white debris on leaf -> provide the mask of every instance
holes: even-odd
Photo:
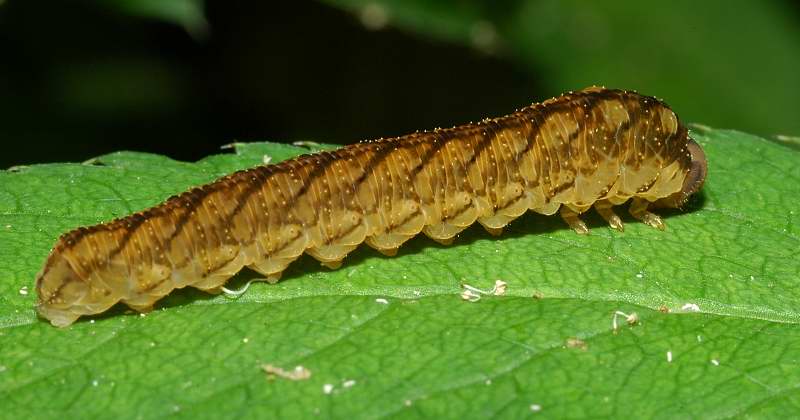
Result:
[[[347,380],[342,383],[343,388],[349,388],[355,385],[357,381],[353,380]]]
[[[381,298],[376,298],[375,301],[376,303],[383,304],[387,304],[389,303],[387,299]]]
[[[225,296],[225,297],[234,299],[244,294],[249,288],[253,282],[259,279],[252,279],[247,282],[244,286],[237,290],[232,290],[225,287],[221,287],[221,290]]]
[[[673,359],[673,356],[672,351],[667,351],[666,356],[668,364],[669,363],[671,363]]]
[[[711,362],[714,366],[719,366],[720,364],[720,362],[718,360],[714,359],[712,359]]]
[[[323,387],[323,393],[327,395],[331,394],[332,393],[334,389],[334,385],[332,384],[324,384]]]
[[[505,294],[507,289],[507,283],[501,280],[496,280],[491,290],[483,290],[467,284],[462,283],[462,287],[464,290],[461,295],[462,299],[471,302],[476,302],[480,300],[483,295],[488,295],[501,296]]]
[[[29,291],[27,286],[23,286],[23,287],[19,289],[19,294],[22,295],[28,295]]]
[[[532,412],[537,412],[541,411],[542,408],[541,405],[537,404],[531,404],[529,407]]]
[[[481,297],[480,295],[468,289],[462,292],[461,297],[464,300],[472,302],[477,302]]]
[[[271,162],[272,158],[270,155],[266,155],[266,154],[262,156],[262,163],[265,165],[269,164]]]
[[[584,351],[588,349],[588,347],[587,343],[583,340],[579,338],[575,337],[571,337],[566,340],[566,347],[569,348],[575,348],[579,349],[584,350]]]
[[[700,307],[696,304],[692,303],[685,303],[681,308],[682,310],[690,312],[698,312],[700,311]]]
[[[269,379],[273,379],[276,377],[295,381],[309,379],[311,376],[311,371],[300,364],[290,371],[270,364],[262,364],[261,368],[267,374]]]
[[[618,331],[618,316],[622,316],[625,320],[629,326],[633,326],[639,323],[639,318],[638,313],[634,312],[627,314],[621,311],[615,311],[612,320],[612,331]]]
[[[506,293],[507,283],[501,280],[496,280],[495,282],[494,289],[494,293],[492,293],[496,296],[501,296],[505,294]]]

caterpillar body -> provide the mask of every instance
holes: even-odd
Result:
[[[622,222],[611,207],[633,199],[628,210],[633,217],[662,230],[665,224],[649,208],[678,207],[702,187],[707,170],[704,153],[665,103],[633,92],[592,87],[523,108],[510,115],[459,126],[355,144],[332,151],[300,156],[280,163],[240,171],[170,198],[158,206],[110,222],[73,230],[59,237],[36,280],[38,314],[57,326],[67,326],[81,316],[103,312],[119,301],[138,311],[145,311],[173,289],[189,286],[214,293],[245,265],[275,282],[287,266],[305,251],[330,268],[337,268],[345,256],[363,242],[387,255],[393,255],[403,243],[420,232],[439,242],[449,245],[458,233],[478,220],[491,234],[499,234],[504,226],[528,210],[548,215],[558,212],[577,233],[589,233],[579,215],[593,206],[614,229],[623,230]]]

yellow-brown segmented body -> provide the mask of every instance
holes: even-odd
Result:
[[[509,115],[462,126],[361,143],[238,172],[174,197],[155,207],[108,223],[76,229],[60,236],[37,279],[38,313],[59,327],[69,325],[82,315],[101,313],[119,301],[143,312],[173,289],[188,286],[214,292],[245,265],[275,281],[288,264],[306,252],[333,269],[362,241],[388,255],[420,231],[442,243],[450,243],[459,232],[477,221],[494,234],[529,209],[544,214],[559,212],[577,233],[589,232],[577,216],[593,206],[615,229],[623,226],[611,207],[633,198],[629,211],[636,218],[661,229],[664,223],[647,209],[654,206],[680,207],[690,195],[701,188],[706,172],[705,155],[673,113],[662,101],[630,92],[592,87],[527,107]]]

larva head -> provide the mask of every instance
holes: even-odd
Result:
[[[65,256],[62,248],[57,245],[48,258],[42,271],[36,277],[36,289],[38,297],[36,309],[40,316],[49,320],[54,326],[63,327],[67,326],[74,322],[79,316],[95,312],[88,310],[87,305],[83,304],[89,293],[89,284],[77,274]]]
[[[689,138],[687,145],[687,149],[690,156],[689,170],[684,179],[681,190],[669,196],[656,201],[653,206],[656,208],[660,207],[679,208],[683,206],[691,195],[699,191],[703,186],[707,173],[707,163],[704,151],[693,139]]]

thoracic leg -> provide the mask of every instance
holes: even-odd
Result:
[[[613,210],[613,204],[607,200],[602,200],[595,203],[594,206],[595,210],[609,223],[610,227],[621,232],[625,231],[624,230],[624,226],[620,218]]]
[[[561,216],[566,223],[578,234],[584,235],[589,233],[589,230],[585,223],[580,219],[578,213],[577,213],[565,205],[562,205],[559,211]]]
[[[648,225],[663,231],[666,227],[661,218],[657,215],[648,211],[647,209],[650,203],[644,199],[637,197],[633,199],[628,211],[632,216]]]

